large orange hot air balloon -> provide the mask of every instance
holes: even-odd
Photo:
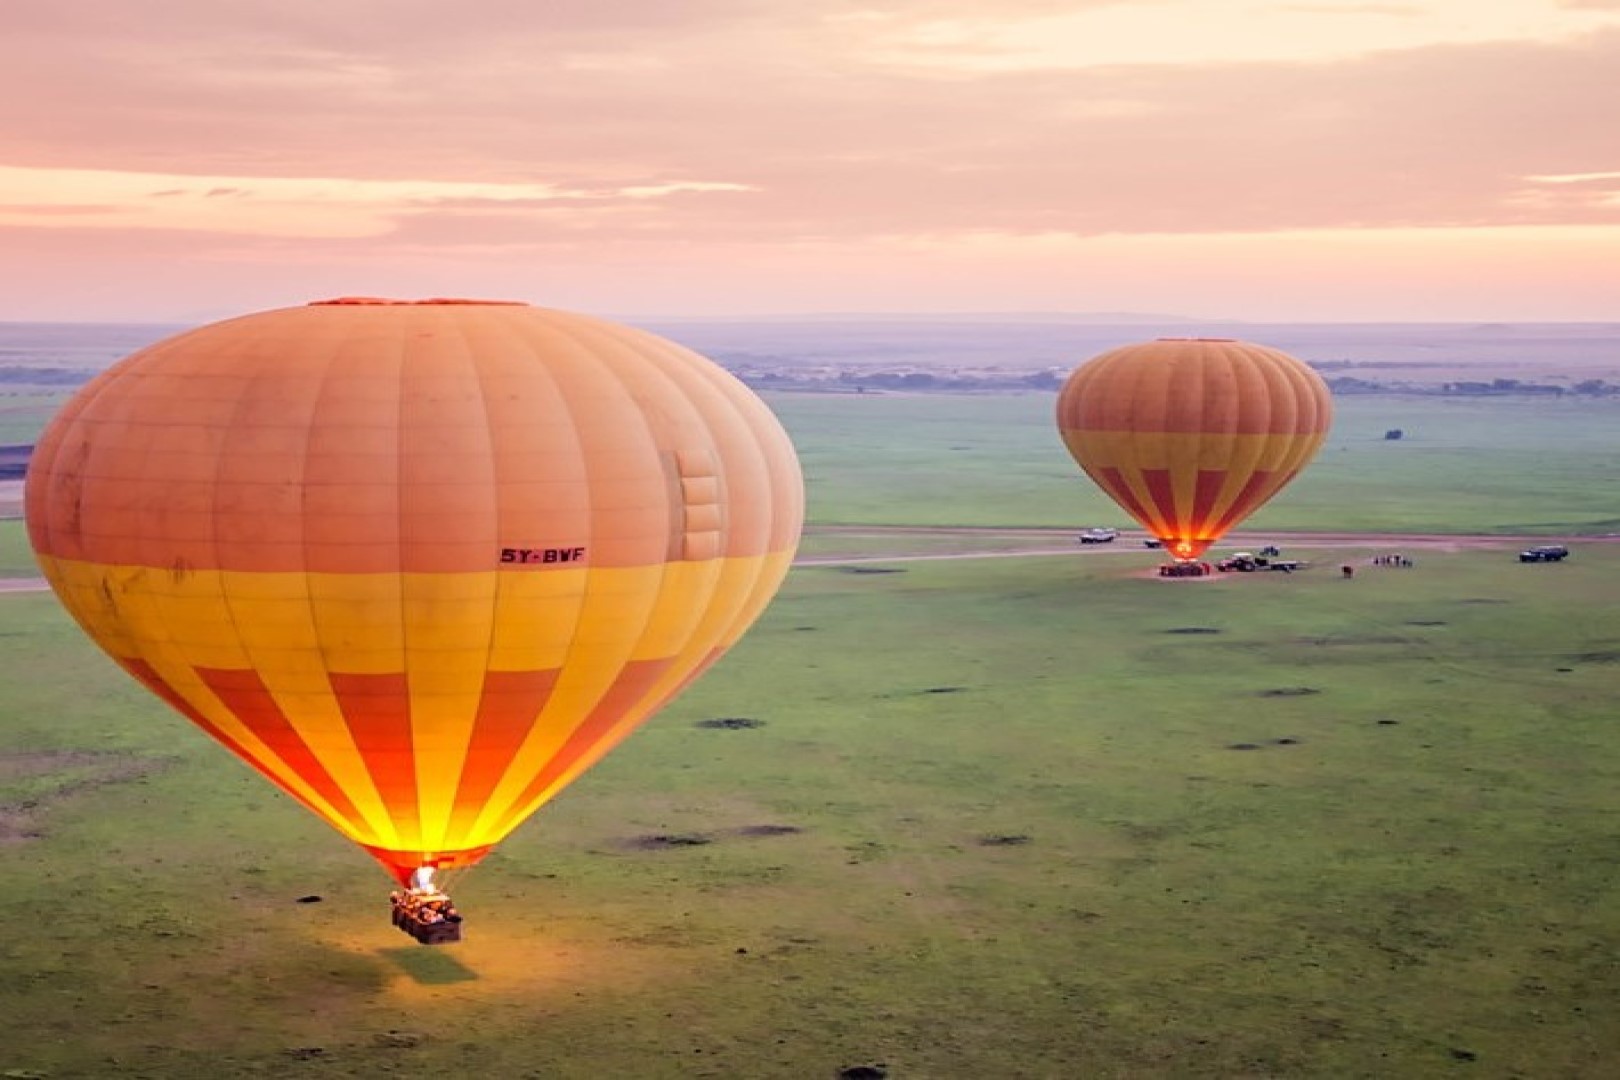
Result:
[[[1332,412],[1330,391],[1309,366],[1279,350],[1230,339],[1159,339],[1113,349],[1089,360],[1069,375],[1057,399],[1057,424],[1067,448],[1086,473],[1178,560],[1193,560],[1294,478],[1314,456],[1328,433]]]
[[[735,378],[695,353],[641,330],[517,303],[342,300],[253,314],[186,332],[133,354],[85,386],[49,425],[33,455],[25,499],[30,537],[50,584],[86,632],[136,679],[390,869],[401,883],[421,882],[420,868],[469,866],[721,656],[765,608],[789,568],[802,523],[803,489],[792,445],[768,408]]]

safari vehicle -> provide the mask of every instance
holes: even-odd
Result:
[[[1298,560],[1273,558],[1262,555],[1258,556],[1247,552],[1238,552],[1216,563],[1216,569],[1222,572],[1235,572],[1278,571],[1288,573],[1303,568],[1305,564]]]
[[[1568,548],[1560,545],[1539,545],[1520,552],[1518,558],[1521,563],[1548,562],[1563,561],[1569,554]]]
[[[1119,533],[1117,529],[1099,527],[1087,529],[1078,534],[1078,541],[1082,544],[1108,543],[1113,541],[1118,537]]]

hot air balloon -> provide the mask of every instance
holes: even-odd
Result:
[[[1073,371],[1059,392],[1056,414],[1059,431],[1074,460],[1115,501],[1153,535],[1176,561],[1190,562],[1292,480],[1314,456],[1327,435],[1332,413],[1330,391],[1310,367],[1280,350],[1229,339],[1166,339],[1119,347],[1092,358]]]
[[[515,303],[445,300],[405,302],[351,298],[242,316],[179,334],[126,358],[86,385],[51,422],[34,451],[25,494],[29,537],[49,583],[88,636],[147,688],[379,861],[415,899],[434,895],[434,871],[470,866],[715,662],[760,615],[788,571],[803,519],[803,485],[791,443],[768,407],[732,375],[695,353],[650,333],[588,317]]]

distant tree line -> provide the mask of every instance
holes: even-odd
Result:
[[[1031,372],[935,372],[887,370],[794,370],[791,366],[773,367],[748,364],[727,367],[748,385],[761,389],[855,392],[880,391],[936,392],[1057,391],[1069,374],[1069,369],[1047,369]],[[1445,396],[1484,396],[1607,397],[1620,396],[1620,384],[1593,378],[1565,386],[1508,378],[1479,381],[1456,380],[1438,383],[1387,382],[1348,376],[1335,376],[1324,379],[1333,392],[1340,395],[1400,393]]]
[[[1487,381],[1455,380],[1437,384],[1387,383],[1345,376],[1326,378],[1327,385],[1337,394],[1409,393],[1448,396],[1537,396],[1558,397],[1567,396],[1600,397],[1620,396],[1620,385],[1600,379],[1588,379],[1566,386],[1533,382],[1510,378],[1498,378]]]
[[[746,353],[720,355],[718,361],[747,384],[762,389],[837,391],[981,392],[1058,390],[1072,369],[1050,367],[1033,371],[961,371],[875,370],[814,368],[790,358]],[[1457,380],[1438,383],[1385,382],[1346,375],[1332,375],[1324,379],[1334,393],[1343,395],[1397,393],[1467,396],[1543,396],[1620,397],[1620,384],[1600,379],[1588,379],[1565,386],[1502,377],[1486,381]],[[93,369],[0,365],[0,385],[77,386],[100,373]],[[1348,361],[1313,362],[1310,366],[1323,373],[1353,366]],[[1355,363],[1355,367],[1410,367],[1406,364]]]
[[[64,386],[74,386],[86,382],[100,372],[90,369],[26,366],[0,366],[0,384],[14,384]]]
[[[747,368],[733,371],[743,382],[756,389],[808,390],[857,392],[879,391],[942,392],[1057,390],[1067,376],[1067,371],[1046,370],[1027,373],[936,373],[912,371],[853,371],[802,373],[778,370],[764,371]]]

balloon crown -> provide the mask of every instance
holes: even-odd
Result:
[[[401,306],[452,305],[518,306],[529,306],[526,302],[520,301],[459,298],[432,298],[409,300],[387,298],[350,296],[309,302],[308,306]]]

